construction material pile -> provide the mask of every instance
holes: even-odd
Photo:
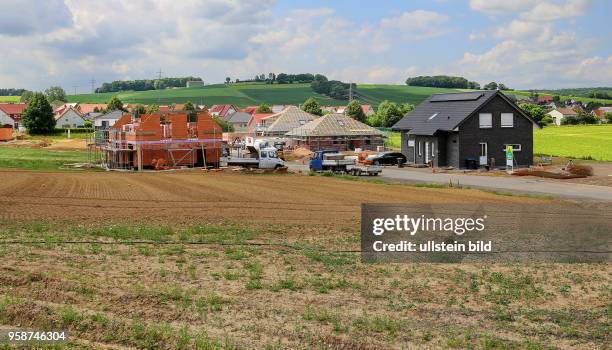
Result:
[[[575,164],[571,161],[563,168],[556,170],[546,169],[542,167],[519,169],[513,172],[512,175],[523,176],[535,176],[547,178],[564,179],[585,178],[589,176],[593,176],[593,167],[586,165]]]
[[[297,148],[293,150],[284,150],[283,152],[284,160],[287,161],[294,161],[299,160],[310,159],[313,153],[313,152],[306,148]]]

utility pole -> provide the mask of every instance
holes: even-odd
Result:
[[[77,93],[77,88],[78,86],[77,85],[73,85],[74,93],[75,96]]]
[[[163,73],[161,69],[161,67],[157,73],[156,71],[158,79],[159,80],[161,80],[162,76],[162,72]]]
[[[94,78],[93,77],[90,81],[92,93],[96,92],[95,91],[95,82],[96,82]]]

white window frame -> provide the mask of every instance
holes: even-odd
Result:
[[[418,156],[421,157],[422,155],[422,141],[419,141],[418,144]]]
[[[513,128],[514,126],[514,114],[512,113],[501,113],[500,118],[500,124],[502,128]],[[505,125],[504,120],[504,116],[508,117],[509,115],[510,119],[510,123],[508,124],[506,123]]]
[[[506,146],[512,146],[513,150],[513,152],[520,152],[521,150],[521,144],[504,144],[503,147],[503,152],[506,152]]]
[[[492,113],[479,113],[479,127],[482,128],[492,128],[493,126],[493,118]],[[485,116],[488,116],[490,123],[491,124],[483,124],[483,120],[481,119]]]
[[[431,158],[435,158],[435,152],[434,154],[435,149],[434,144],[435,146],[435,142],[433,140],[431,143]]]

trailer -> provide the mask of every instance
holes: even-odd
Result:
[[[309,163],[310,170],[315,171],[331,171],[341,173],[346,173],[358,176],[362,175],[375,176],[382,172],[382,167],[377,165],[365,165],[358,163],[356,157],[352,158],[349,158],[342,154],[335,151],[327,150],[329,151],[322,150],[324,151],[316,151]]]
[[[256,150],[250,146],[249,149],[252,151],[246,156],[229,156],[221,158],[221,166],[239,166],[247,168],[276,169],[284,167],[284,161],[278,157],[276,148],[272,147],[264,148]]]

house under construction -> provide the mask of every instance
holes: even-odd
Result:
[[[91,159],[100,162],[106,169],[155,169],[160,170],[181,167],[202,167],[209,166],[218,167],[222,150],[222,129],[213,119],[208,112],[199,112],[194,115],[195,122],[189,122],[189,115],[185,113],[146,114],[135,117],[130,114],[124,114],[111,128],[96,131],[94,141],[90,143]]]

